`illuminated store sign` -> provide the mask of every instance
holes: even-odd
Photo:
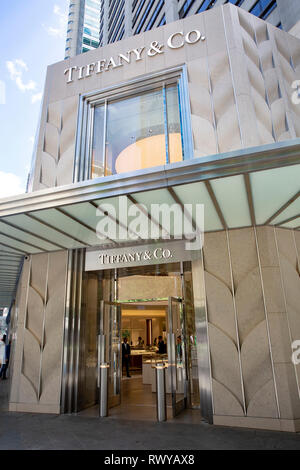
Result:
[[[67,83],[71,83],[75,80],[80,80],[95,74],[99,74],[122,66],[126,64],[130,64],[132,61],[137,62],[144,59],[145,56],[153,57],[164,53],[165,45],[160,43],[157,41],[152,41],[148,48],[144,46],[132,49],[128,51],[124,54],[120,53],[115,56],[108,59],[102,59],[83,66],[72,66],[64,71],[67,78]],[[198,43],[200,41],[205,41],[206,37],[198,30],[192,30],[186,34],[182,31],[173,33],[167,40],[167,47],[174,50],[179,49],[186,44],[191,45]]]

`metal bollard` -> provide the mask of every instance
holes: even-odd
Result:
[[[164,363],[158,363],[156,366],[156,383],[157,405],[157,420],[158,422],[162,422],[167,420],[166,394],[165,371],[165,367]]]
[[[100,368],[100,397],[99,415],[100,417],[104,417],[108,416],[108,371],[109,365],[106,363],[101,363]]]

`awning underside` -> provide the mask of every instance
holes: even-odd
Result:
[[[300,164],[288,167],[223,178],[202,182],[191,183],[174,187],[139,192],[129,196],[120,196],[103,199],[99,199],[56,207],[54,203],[52,208],[24,212],[19,214],[0,217],[0,250],[4,252],[12,252],[16,255],[55,251],[65,249],[72,249],[103,245],[112,245],[125,241],[118,238],[103,240],[96,235],[96,227],[103,216],[103,211],[109,205],[113,208],[108,217],[112,220],[116,220],[116,226],[123,218],[123,214],[118,213],[120,200],[126,198],[128,208],[134,203],[146,205],[150,220],[151,204],[161,204],[166,203],[170,206],[175,203],[183,205],[188,204],[204,204],[204,211],[205,232],[247,227],[255,225],[273,225],[291,229],[300,230]],[[97,215],[96,208],[100,206],[100,211]],[[162,227],[164,222],[160,220]]]
[[[41,210],[37,204],[31,209],[25,203],[29,195],[24,196],[24,210],[18,209],[7,215],[7,201],[0,202],[0,306],[6,306],[14,291],[22,257],[26,255],[61,250],[98,246],[109,247],[124,242],[117,237],[104,240],[99,238],[96,233],[96,227],[106,209],[110,220],[115,220],[117,225],[122,225],[121,219],[123,215],[118,213],[120,199],[125,197],[128,207],[136,203],[146,205],[149,219],[172,237],[173,233],[163,226],[163,220],[151,220],[151,204],[180,204],[183,208],[185,204],[204,204],[204,222],[205,232],[247,227],[258,225],[270,225],[292,229],[300,230],[300,163],[288,166],[192,182],[185,184],[170,185],[165,170],[163,182],[156,185],[155,189],[149,189],[146,183],[143,190],[139,188],[126,194],[126,189],[122,190],[122,177],[119,182],[118,196],[103,198],[103,193],[87,195],[84,191],[86,183],[81,183],[76,196],[65,200],[69,203],[57,203],[55,190],[49,191],[49,196],[45,193]],[[84,194],[81,203],[79,195]],[[143,242],[140,236],[136,242]],[[113,210],[107,209],[108,203]],[[97,212],[99,205],[102,209]]]
[[[0,250],[0,308],[9,307],[13,298],[14,298],[17,282],[22,265],[24,256],[20,254],[15,253],[11,250],[3,248],[1,245]]]

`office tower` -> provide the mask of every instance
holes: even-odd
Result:
[[[65,59],[96,48],[100,45],[99,44],[100,27],[102,27],[100,21],[101,0],[70,0],[67,28],[67,35],[65,53]]]
[[[300,27],[295,26],[300,19],[300,0],[288,0],[288,9],[286,0],[70,0],[70,4],[65,59],[98,47],[121,40],[126,37],[137,34],[192,15],[206,11],[214,7],[229,3],[233,4],[274,25],[286,31],[300,32]]]

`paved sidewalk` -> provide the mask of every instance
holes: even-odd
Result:
[[[125,450],[149,450],[153,449],[176,450],[190,449],[194,450],[215,449],[295,449],[300,450],[300,434],[284,433],[212,426],[202,422],[198,422],[199,418],[196,412],[187,413],[171,421],[160,423],[138,420],[133,421],[119,420],[112,416],[107,418],[101,419],[84,414],[79,416],[69,415],[55,415],[20,413],[8,413],[7,408],[7,401],[9,385],[8,379],[6,382],[0,381],[0,450],[10,449],[41,450],[80,450],[84,449]]]
[[[172,450],[201,449],[300,449],[300,435],[242,429],[211,426],[205,423],[191,424],[173,421],[162,423],[135,421],[119,421],[111,417],[102,419],[63,415],[59,416],[1,412],[0,417],[0,450],[7,449],[28,449],[73,450],[90,449],[119,450],[128,449],[135,450],[168,449]]]
[[[10,384],[10,380],[8,379],[4,380],[0,379],[0,412],[3,411],[7,411],[8,409],[9,394]]]

